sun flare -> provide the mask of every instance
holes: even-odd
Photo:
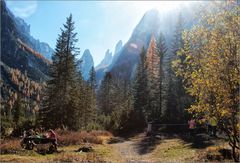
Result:
[[[159,12],[164,12],[173,11],[184,5],[187,5],[191,2],[185,1],[149,1],[151,2],[135,1],[137,2],[132,2],[132,3],[135,8],[135,9],[140,10],[148,10],[154,8],[159,10]]]

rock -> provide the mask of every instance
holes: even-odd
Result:
[[[84,147],[80,147],[77,151],[76,149],[75,152],[92,152],[93,150],[94,149],[90,146],[82,146]]]

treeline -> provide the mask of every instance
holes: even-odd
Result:
[[[183,46],[183,41],[181,33],[184,31],[182,16],[179,16],[179,20],[177,24],[172,45],[168,47],[167,46],[163,33],[161,33],[156,40],[154,34],[151,38],[149,45],[145,50],[144,46],[139,56],[138,66],[136,71],[134,80],[130,81],[119,78],[111,74],[110,72],[106,73],[104,78],[98,91],[97,99],[98,101],[98,108],[101,114],[102,122],[106,128],[119,133],[141,130],[145,127],[148,122],[165,123],[186,123],[188,116],[186,109],[190,106],[193,98],[186,94],[183,85],[181,77],[177,77],[171,66],[172,61],[176,59],[182,59],[177,53]]]
[[[20,48],[22,48],[22,49],[27,51],[34,55],[35,56],[40,59],[44,62],[49,65],[51,64],[51,61],[47,59],[41,54],[38,52],[37,52],[30,47],[26,44],[24,43],[18,38],[17,40],[17,44],[18,43]]]

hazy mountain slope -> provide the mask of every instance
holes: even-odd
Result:
[[[112,52],[110,52],[109,48],[105,53],[105,55],[103,59],[98,66],[96,66],[95,70],[96,68],[96,70],[101,68],[105,68],[109,66],[112,62],[113,57]]]
[[[110,71],[115,75],[122,78],[129,79],[133,77],[133,70],[135,69],[138,62],[138,58],[140,53],[143,46],[147,49],[149,42],[152,35],[158,36],[160,27],[160,21],[159,23],[160,18],[160,14],[159,14],[158,10],[153,9],[145,13],[143,17],[135,28],[129,40],[123,47],[116,61],[112,66],[111,64],[111,69]]]
[[[19,26],[19,22],[7,8],[5,2],[1,0],[1,35],[2,33],[1,40],[1,61],[11,68],[16,68],[23,72],[27,72],[30,78],[37,81],[41,81],[46,79],[47,78],[48,70],[48,66],[50,63],[45,57],[34,49],[33,48],[34,46],[31,40],[32,38],[29,33],[27,33],[28,30],[25,25],[25,27],[20,29]]]

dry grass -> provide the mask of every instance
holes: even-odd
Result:
[[[156,158],[160,159],[162,161],[167,162],[172,161],[170,162],[181,161],[193,161],[196,156],[196,151],[192,149],[190,145],[189,144],[185,144],[182,140],[178,139],[166,139],[160,144],[159,144],[153,152],[153,157]]]
[[[98,156],[96,153],[75,153],[70,152],[66,153],[62,153],[57,155],[56,156],[52,161],[57,162],[103,162],[103,160],[99,157]]]
[[[58,141],[59,145],[63,146],[74,145],[80,144],[83,143],[101,144],[102,144],[103,140],[102,141],[101,136],[110,136],[111,134],[109,132],[105,131],[94,131],[88,132],[84,131],[78,132],[71,131],[57,130],[56,133],[58,137]]]
[[[0,147],[1,151],[0,149],[1,154],[10,154],[8,153],[14,154],[18,153],[18,151],[22,150],[20,143],[20,139],[3,139],[5,140],[1,140],[0,145]]]

